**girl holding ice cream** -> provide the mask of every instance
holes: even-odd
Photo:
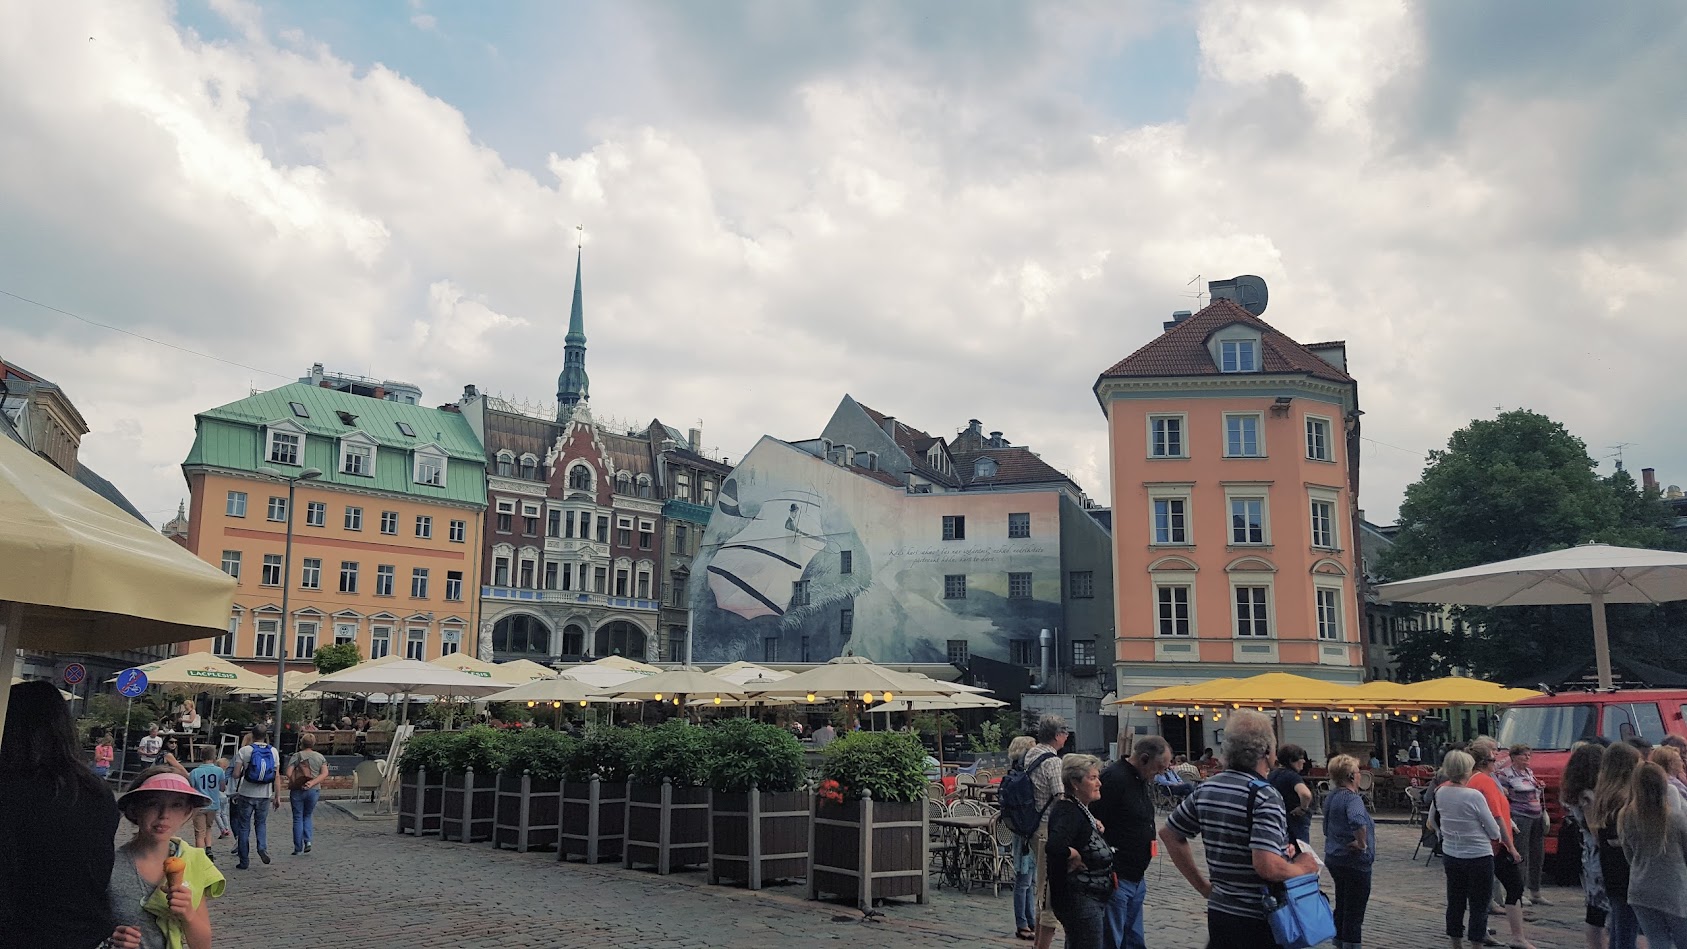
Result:
[[[203,851],[174,836],[197,810],[212,803],[175,770],[161,765],[142,772],[118,800],[118,808],[136,828],[135,837],[118,849],[107,895],[117,929],[111,944],[126,949],[211,949],[212,929],[207,899],[222,896],[225,879]]]

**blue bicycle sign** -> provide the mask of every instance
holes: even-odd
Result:
[[[121,671],[116,678],[117,691],[122,695],[129,698],[136,698],[145,692],[149,684],[146,674],[138,668],[131,668]]]

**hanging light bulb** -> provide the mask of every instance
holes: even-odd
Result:
[[[554,700],[552,704],[554,709],[560,709],[562,702],[559,700],[555,701]]]
[[[1294,715],[1294,721],[1301,721],[1301,713],[1297,710]]]
[[[809,703],[814,703],[816,700],[816,696],[814,692],[809,692],[806,696],[806,701]]]
[[[723,702],[720,696],[716,695],[713,700],[714,704],[718,706]]]
[[[869,705],[873,703],[874,699],[874,694],[871,692],[865,692],[862,696],[864,702]]]
[[[663,693],[655,693],[654,696],[655,700],[659,702],[663,700]]]
[[[1320,716],[1318,712],[1313,712],[1311,715],[1311,720],[1316,721],[1320,721]]]
[[[583,699],[579,701],[580,707],[586,707],[589,703]]]
[[[1223,716],[1223,712],[1214,712],[1214,720],[1222,720]]]
[[[1185,717],[1185,713],[1182,711],[1177,711],[1177,717],[1181,719]]]
[[[886,691],[881,696],[881,702],[889,702],[893,701],[893,693]]]
[[[672,704],[678,707],[681,703],[681,699],[676,695],[672,700]]]
[[[526,705],[530,708],[534,708],[536,705],[535,701],[529,700]]]

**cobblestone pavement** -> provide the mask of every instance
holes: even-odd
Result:
[[[303,945],[408,949],[518,947],[786,949],[827,939],[880,949],[959,945],[1026,946],[1012,937],[1011,894],[937,888],[926,906],[896,900],[871,921],[844,904],[806,902],[801,884],[755,892],[706,884],[700,870],[661,877],[652,872],[557,862],[553,854],[494,851],[489,844],[461,844],[397,835],[392,821],[357,821],[327,805],[317,810],[314,852],[290,857],[290,816],[284,811],[271,819],[273,865],[233,871],[230,841],[219,841],[218,862],[230,879],[226,895],[213,906],[218,941],[253,949]],[[1411,863],[1417,828],[1385,825],[1379,829],[1380,854],[1365,932],[1367,948],[1443,947],[1444,880],[1439,864]],[[1204,907],[1166,859],[1160,857],[1149,871],[1148,944],[1155,949],[1199,949],[1204,946]],[[1573,949],[1582,945],[1580,889],[1547,888],[1551,906],[1528,909],[1531,936],[1539,949]]]

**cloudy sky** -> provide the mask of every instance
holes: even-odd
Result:
[[[1272,289],[1267,320],[1299,340],[1346,339],[1366,412],[1363,504],[1372,520],[1389,520],[1428,450],[1469,419],[1524,405],[1564,421],[1601,456],[1623,442],[1629,465],[1687,484],[1687,451],[1669,395],[1687,330],[1677,313],[1687,259],[1687,8],[1673,2],[1582,3],[1068,2],[442,3],[61,0],[0,5],[0,285],[0,354],[63,385],[91,423],[82,454],[159,523],[175,510],[195,412],[295,379],[311,365],[418,383],[430,402],[450,401],[466,382],[520,401],[549,402],[561,364],[577,224],[584,224],[588,359],[599,416],[703,427],[706,443],[735,459],[763,432],[798,438],[817,432],[843,392],[940,435],[976,418],[1037,450],[1106,500],[1104,420],[1089,390],[1098,372],[1151,338],[1171,311],[1192,306],[1190,281],[1256,272]],[[100,327],[16,296],[157,341]]]

